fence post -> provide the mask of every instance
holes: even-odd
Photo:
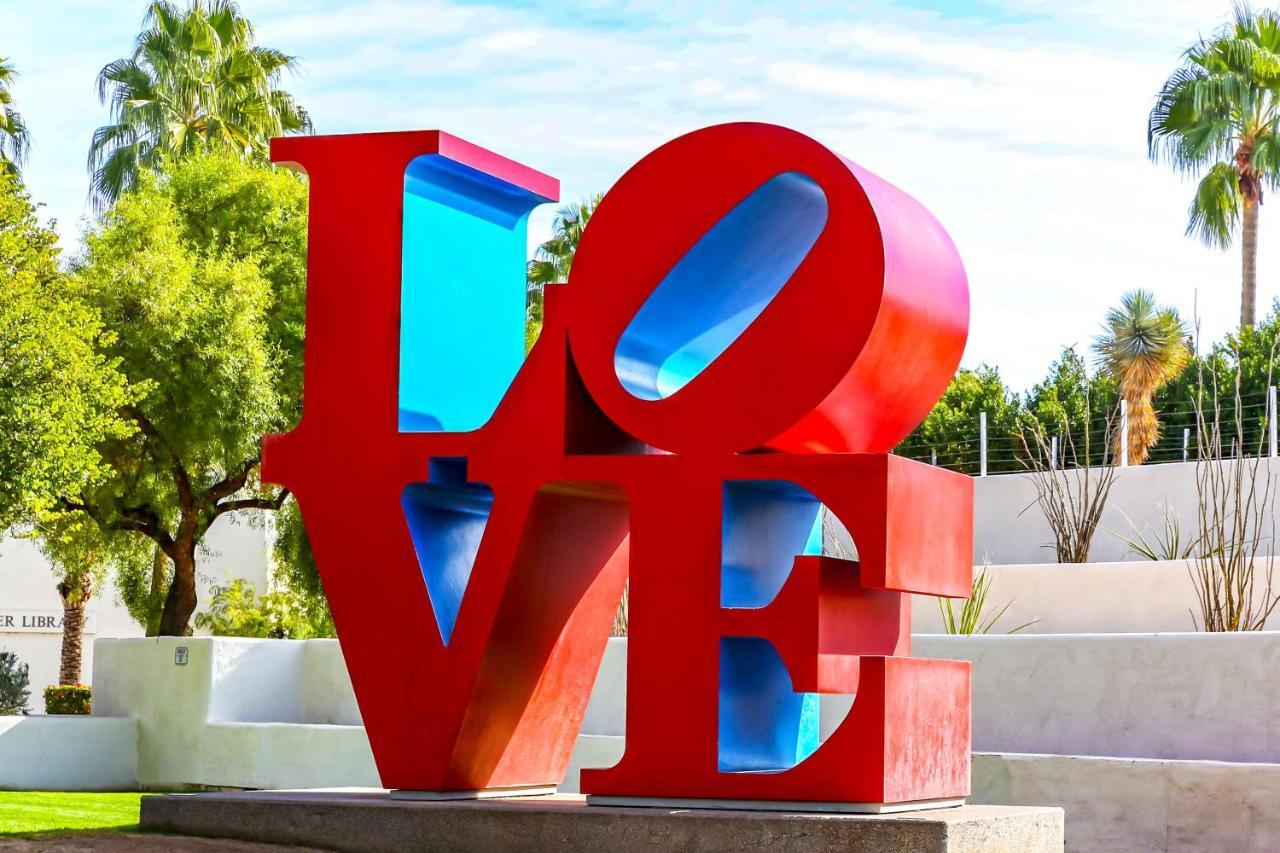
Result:
[[[1188,454],[1190,429],[1184,426],[1183,434],[1182,457],[1183,462],[1188,462]]]
[[[1051,439],[1051,455],[1049,467],[1051,471],[1056,469],[1059,450],[1059,440],[1058,436],[1053,436]]]
[[[981,412],[979,420],[980,436],[980,477],[987,477],[988,458],[987,449],[988,438],[987,427],[987,412]]]
[[[1269,438],[1269,458],[1276,458],[1277,454],[1277,425],[1276,421],[1277,401],[1277,389],[1275,385],[1271,385],[1268,390],[1267,415]]]
[[[1120,465],[1124,467],[1128,466],[1128,448],[1129,426],[1127,401],[1122,399],[1120,402]]]
[[[936,467],[937,465],[937,452],[934,448],[931,452],[931,464]]]

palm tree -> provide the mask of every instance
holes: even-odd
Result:
[[[1181,64],[1163,85],[1148,119],[1148,153],[1153,160],[1167,160],[1178,172],[1203,175],[1192,202],[1186,233],[1213,247],[1228,249],[1239,230],[1242,244],[1241,327],[1251,326],[1255,320],[1258,217],[1265,182],[1274,184],[1280,176],[1280,139],[1277,135],[1277,120],[1280,116],[1280,14],[1269,11],[1254,14],[1247,5],[1237,5],[1232,22],[1211,39],[1203,39],[1185,52]]]
[[[253,28],[233,0],[193,0],[185,12],[166,0],[157,0],[150,5],[132,55],[107,64],[97,76],[99,98],[110,105],[112,123],[99,128],[94,134],[88,160],[95,206],[104,207],[132,185],[141,169],[157,168],[165,158],[210,149],[228,150],[249,156],[264,156],[272,136],[311,132],[311,121],[306,111],[279,85],[282,72],[295,70],[295,58],[276,50],[255,45]]]
[[[538,247],[533,260],[528,263],[527,272],[528,291],[527,300],[526,349],[531,348],[541,328],[542,319],[543,289],[546,285],[567,281],[577,247],[589,221],[604,196],[600,192],[588,198],[558,208],[552,223],[552,236]]]
[[[1134,290],[1123,295],[1121,304],[1107,312],[1103,333],[1095,342],[1099,364],[1115,378],[1120,395],[1126,404],[1128,425],[1127,436],[1129,464],[1142,464],[1159,437],[1159,422],[1152,404],[1154,393],[1185,370],[1191,356],[1187,341],[1187,332],[1175,309],[1157,307],[1153,294],[1144,290]],[[1116,435],[1116,455],[1120,455],[1126,436],[1121,432]]]
[[[0,56],[0,169],[14,174],[24,160],[29,146],[29,134],[21,115],[13,108],[12,83],[17,75],[13,65]]]

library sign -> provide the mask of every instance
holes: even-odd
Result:
[[[60,610],[7,608],[0,606],[0,634],[19,633],[62,633],[65,614]],[[87,610],[84,615],[84,624],[83,633],[90,634],[96,633],[96,613]]]

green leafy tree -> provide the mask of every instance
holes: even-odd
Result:
[[[29,134],[21,115],[14,107],[12,89],[14,79],[17,75],[13,65],[4,58],[0,56],[0,170],[15,174],[23,162],[29,147]]]
[[[557,210],[552,223],[552,236],[538,247],[527,268],[528,300],[526,331],[526,350],[532,347],[542,327],[543,293],[546,285],[567,282],[574,255],[587,225],[603,197],[600,192],[590,197],[564,206]]]
[[[335,636],[333,622],[297,502],[291,498],[275,516],[275,537],[273,553],[273,577],[275,588],[290,593],[302,620],[306,622],[311,636],[324,637]]]
[[[76,266],[76,278],[115,336],[101,346],[103,356],[119,364],[136,399],[120,410],[136,432],[102,443],[101,458],[111,474],[102,484],[63,497],[61,509],[86,513],[106,532],[124,531],[146,538],[159,552],[148,573],[136,560],[121,579],[122,592],[134,597],[130,611],[145,616],[163,596],[163,608],[152,630],[163,635],[185,635],[197,605],[196,554],[208,530],[223,514],[280,508],[288,493],[263,488],[258,480],[261,435],[286,430],[297,418],[300,402],[302,299],[304,294],[306,186],[298,175],[228,155],[199,155],[173,164],[162,175],[142,174],[135,190],[122,197],[86,239],[86,249]]]
[[[1127,443],[1129,464],[1141,464],[1158,440],[1160,425],[1154,405],[1155,393],[1182,373],[1191,360],[1187,331],[1175,309],[1159,307],[1150,291],[1132,290],[1122,297],[1121,304],[1108,312],[1102,333],[1095,343],[1099,364],[1115,379],[1120,395],[1127,405],[1128,435],[1121,430],[1115,432],[1116,455],[1120,456],[1121,443]]]
[[[1257,324],[1231,333],[1194,359],[1180,375],[1157,392],[1156,401],[1165,430],[1156,452],[1158,458],[1167,461],[1181,460],[1182,456],[1183,431],[1188,430],[1189,458],[1195,459],[1197,426],[1196,408],[1200,408],[1211,422],[1216,416],[1224,435],[1237,436],[1237,419],[1244,418],[1239,430],[1246,438],[1246,453],[1258,452],[1265,440],[1268,388],[1277,381],[1276,361],[1280,348],[1280,304],[1273,304],[1271,311]],[[1234,398],[1237,379],[1240,384],[1241,411],[1237,415]]]
[[[1112,417],[1117,405],[1117,392],[1114,380],[1103,370],[1090,376],[1085,361],[1073,347],[1067,347],[1051,365],[1044,380],[1032,387],[1026,396],[1023,417],[1030,434],[1059,438],[1059,459],[1084,464],[1086,447],[1090,464],[1102,464],[1110,456],[1105,443],[1108,418]]]
[[[989,458],[987,470],[991,473],[1018,470],[1015,440],[1021,409],[1018,397],[1007,388],[995,367],[984,364],[973,370],[965,369],[958,371],[941,398],[928,415],[895,452],[922,461],[930,461],[936,452],[938,465],[972,474],[980,471],[979,436],[980,413],[987,413]]]
[[[186,10],[164,0],[150,3],[132,55],[109,63],[98,76],[99,98],[110,106],[111,122],[95,131],[89,155],[93,200],[102,207],[133,185],[141,171],[159,169],[167,159],[181,158],[197,152],[213,150],[261,157],[267,152],[270,137],[311,131],[309,114],[280,85],[283,72],[295,70],[295,58],[274,49],[256,45],[253,27],[233,0],[193,0]]]
[[[1265,184],[1274,185],[1280,176],[1280,138],[1276,134],[1280,113],[1280,16],[1271,11],[1255,13],[1246,5],[1238,5],[1232,22],[1211,38],[1201,40],[1186,50],[1181,63],[1164,84],[1148,119],[1148,148],[1152,160],[1165,160],[1176,170],[1186,175],[1203,175],[1191,204],[1187,232],[1211,246],[1227,249],[1239,233],[1242,246],[1241,327],[1252,325],[1255,319],[1258,217]]]
[[[14,174],[0,169],[0,437],[0,530],[52,508],[60,494],[85,488],[107,476],[108,467],[97,451],[101,441],[121,439],[133,430],[117,413],[132,399],[117,358],[107,351],[114,340],[99,316],[83,298],[81,283],[59,272],[55,232],[36,221],[34,208]]]

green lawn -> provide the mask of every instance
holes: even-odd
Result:
[[[141,793],[0,792],[0,835],[29,834],[77,830],[123,830],[136,829],[138,824]]]

